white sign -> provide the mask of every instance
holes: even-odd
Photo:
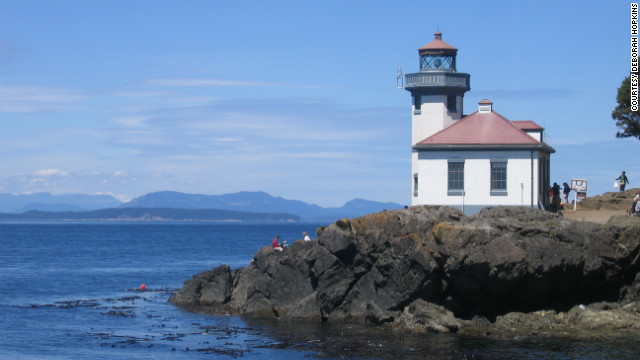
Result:
[[[585,179],[572,179],[571,182],[571,189],[575,190],[574,195],[574,210],[575,212],[577,208],[577,204],[578,200],[583,200],[586,198],[587,186],[587,180]]]
[[[577,192],[587,192],[587,180],[585,179],[572,179],[571,182],[571,189],[572,189]]]

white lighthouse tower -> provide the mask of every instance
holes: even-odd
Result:
[[[457,49],[443,41],[441,32],[437,31],[434,40],[419,49],[420,68],[419,72],[406,74],[405,89],[411,92],[412,98],[412,145],[451,125],[462,117],[464,93],[470,90],[470,74],[457,72],[456,65],[456,59]]]
[[[470,90],[470,74],[457,72],[456,63],[457,48],[453,47],[442,40],[442,33],[438,30],[434,35],[434,40],[419,49],[419,72],[406,74],[405,89],[412,94],[412,148],[419,142],[460,120],[463,115],[463,99],[464,93]],[[417,193],[418,185],[418,153],[414,150],[412,154],[413,191]],[[414,195],[412,203],[418,199]]]

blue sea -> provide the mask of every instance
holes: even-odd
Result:
[[[0,359],[345,359],[640,359],[640,335],[603,333],[582,339],[553,339],[529,338],[502,340],[487,338],[472,338],[455,335],[416,335],[392,333],[375,328],[344,324],[294,323],[289,322],[244,320],[238,317],[196,314],[187,312],[170,304],[167,299],[192,275],[223,264],[236,268],[246,266],[261,247],[268,246],[275,235],[291,242],[301,238],[303,230],[313,235],[320,224],[305,223],[263,224],[151,223],[0,223]]]

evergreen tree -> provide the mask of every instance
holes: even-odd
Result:
[[[630,75],[623,80],[623,81],[620,87],[618,88],[617,99],[618,104],[612,113],[612,118],[616,120],[616,124],[619,130],[616,134],[617,138],[635,137],[640,140],[640,111],[631,111],[631,84]]]

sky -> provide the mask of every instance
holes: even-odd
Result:
[[[464,97],[465,114],[473,112],[485,97],[494,102],[494,110],[511,120],[533,120],[545,128],[546,142],[556,150],[551,159],[551,181],[561,183],[576,178],[589,180],[588,196],[614,191],[613,180],[625,169],[632,187],[640,186],[640,140],[615,138],[617,129],[610,115],[616,104],[616,92],[630,68],[630,2],[622,1],[395,1],[221,1],[213,0],[167,1],[0,0],[0,193],[109,194],[124,202],[150,192],[169,190],[187,193],[216,195],[245,191],[265,191],[272,195],[327,207],[340,206],[353,198],[411,204],[411,100],[409,92],[395,87],[398,67],[405,73],[418,72],[418,48],[432,41],[436,30],[442,31],[444,41],[458,48],[457,70],[471,74],[471,89]]]

